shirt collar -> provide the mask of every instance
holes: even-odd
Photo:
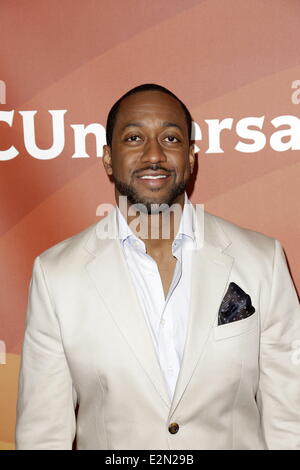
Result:
[[[184,208],[182,214],[178,231],[176,236],[175,239],[182,238],[183,238],[183,236],[191,238],[193,240],[195,240],[195,236],[193,218],[194,214],[193,213],[193,209],[192,205],[187,196],[186,191],[184,194]]]
[[[189,200],[187,195],[185,191],[184,196],[184,207],[181,218],[178,231],[175,239],[181,239],[187,237],[195,241],[194,220],[194,216],[192,204]],[[145,243],[135,235],[129,226],[118,206],[117,207],[117,212],[118,234],[119,238],[123,245],[128,238],[133,239],[140,242],[143,244]]]

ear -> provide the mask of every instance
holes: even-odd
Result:
[[[191,144],[189,148],[189,155],[190,171],[192,175],[193,171],[195,160],[195,155],[194,144]]]
[[[113,174],[112,165],[111,154],[111,150],[110,146],[106,145],[104,145],[103,148],[103,156],[102,158],[104,167],[106,172],[109,176]]]

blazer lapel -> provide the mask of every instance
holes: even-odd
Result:
[[[116,218],[116,208],[98,223],[87,243],[86,248],[95,258],[86,265],[86,269],[105,305],[138,361],[153,384],[166,406],[170,409],[170,403],[163,377],[149,331],[131,279],[130,273],[119,242]]]
[[[225,248],[230,245],[230,242],[217,223],[215,218],[209,214],[205,214],[204,223],[204,242],[200,248],[195,251],[193,257],[192,272],[191,299],[186,344],[182,363],[170,411],[169,418],[173,415],[192,376],[197,364],[200,359],[213,324],[226,289],[227,284],[233,262],[233,258],[224,253]],[[195,235],[199,234],[199,229]]]

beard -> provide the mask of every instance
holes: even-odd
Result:
[[[149,214],[158,214],[159,212],[163,212],[169,209],[176,200],[178,196],[182,195],[185,190],[189,180],[188,178],[180,183],[174,183],[171,187],[167,195],[162,200],[158,201],[154,199],[142,197],[135,189],[132,185],[129,185],[119,180],[114,177],[114,182],[116,188],[122,196],[126,196],[130,204],[135,205],[136,209],[141,212]]]

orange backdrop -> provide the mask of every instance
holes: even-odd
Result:
[[[70,124],[106,123],[106,116],[112,104],[128,89],[141,83],[156,82],[172,90],[185,102],[202,131],[202,141],[198,143],[198,173],[191,199],[194,203],[204,203],[206,210],[244,226],[280,239],[286,252],[296,286],[300,289],[299,219],[300,150],[273,151],[268,140],[274,129],[270,122],[277,115],[300,115],[300,104],[292,100],[292,83],[300,77],[299,49],[300,39],[300,2],[296,0],[160,0],[53,0],[47,2],[10,0],[2,0],[0,6],[0,79],[6,87],[0,87],[0,112],[14,110],[13,125],[0,123],[0,150],[15,145],[20,155],[8,161],[0,161],[0,192],[1,196],[0,233],[0,339],[6,347],[6,364],[0,364],[0,449],[14,448],[14,434],[17,385],[28,289],[34,257],[50,246],[96,222],[96,207],[103,202],[114,203],[113,188],[106,177],[100,157],[96,156],[95,137],[87,137],[88,158],[71,159],[74,152],[74,135]],[[67,110],[65,117],[65,146],[59,157],[49,160],[39,160],[29,155],[25,148],[22,121],[19,110],[36,110],[36,142],[43,150],[52,145],[51,117],[48,110]],[[262,152],[242,153],[234,149],[238,139],[235,130],[237,120],[251,116],[266,116],[263,130],[268,142]],[[208,154],[207,119],[223,119],[234,118],[233,130],[221,133],[223,154]]]

